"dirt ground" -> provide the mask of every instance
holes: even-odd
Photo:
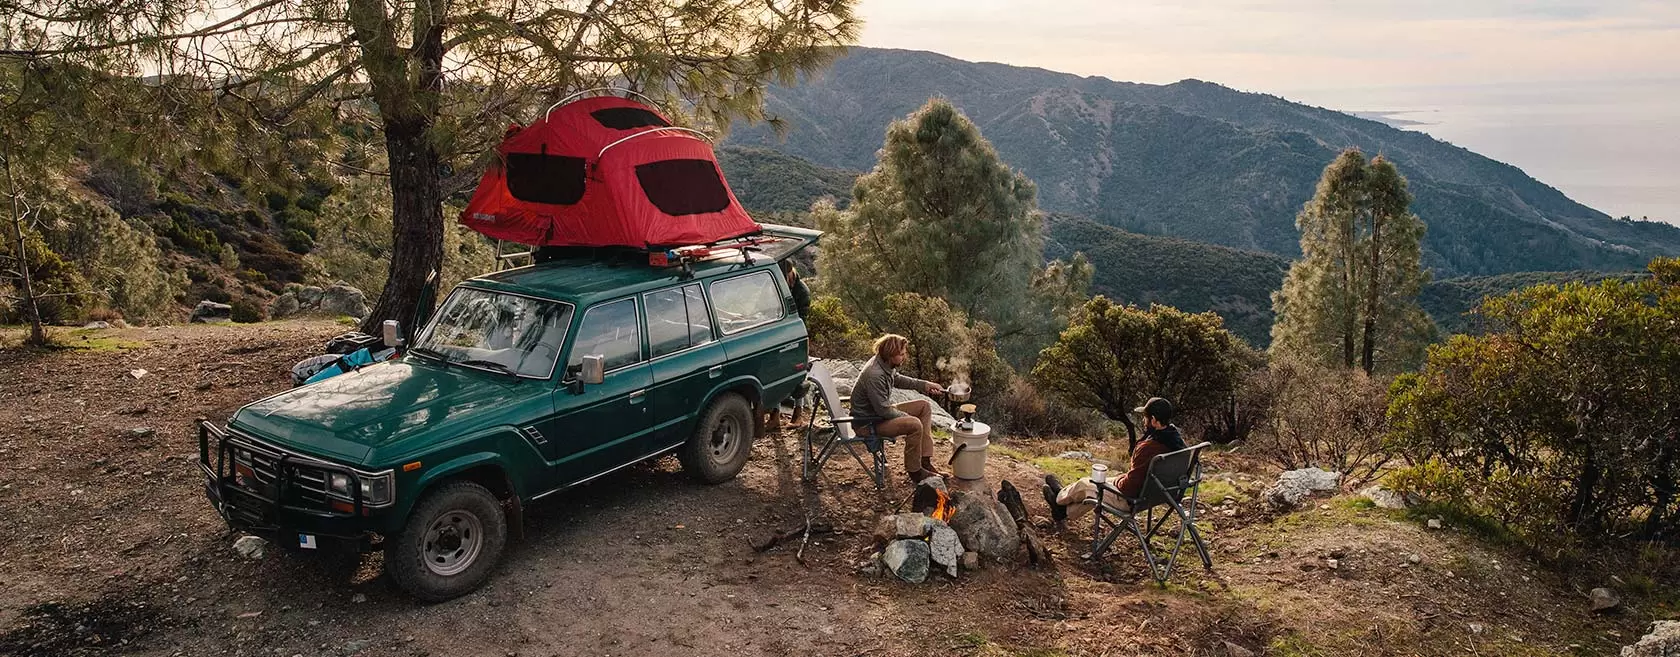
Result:
[[[998,566],[915,585],[858,574],[875,517],[899,506],[911,491],[901,480],[877,492],[854,462],[834,461],[814,488],[800,483],[797,433],[784,431],[759,442],[742,477],[713,487],[688,483],[670,458],[631,468],[531,508],[524,539],[512,541],[498,572],[483,590],[450,602],[427,606],[406,598],[379,574],[379,556],[367,555],[356,571],[271,550],[260,562],[235,555],[232,535],[203,498],[193,420],[225,418],[240,405],[288,387],[287,368],[345,327],[324,320],[253,325],[116,329],[64,335],[90,349],[0,352],[0,655],[629,655],[661,653],[708,655],[1450,655],[1609,654],[1638,637],[1648,619],[1670,612],[1629,601],[1621,614],[1593,616],[1578,583],[1452,529],[1434,531],[1343,496],[1282,516],[1264,511],[1253,495],[1276,473],[1231,453],[1209,455],[1210,479],[1227,482],[1238,502],[1207,505],[1202,526],[1212,540],[1214,573],[1203,573],[1191,556],[1166,590],[1149,584],[1140,556],[1123,542],[1103,561],[1081,561],[1088,534],[1049,528],[1034,465],[1000,452],[989,461],[989,480],[1010,479],[1023,493],[1055,555],[1052,567]],[[803,523],[807,507],[839,532],[813,539],[798,562],[797,542],[756,554],[748,542]],[[1015,456],[1048,446],[1016,445]]]

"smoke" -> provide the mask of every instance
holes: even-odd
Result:
[[[951,383],[957,383],[970,384],[970,373],[971,359],[963,356],[943,356],[938,359],[935,365],[938,370],[947,374],[951,377]]]

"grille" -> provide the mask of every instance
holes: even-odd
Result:
[[[282,469],[280,462],[288,453],[242,433],[235,433],[236,439],[230,442],[234,464],[250,467],[261,489],[247,486],[251,492],[272,492],[277,490],[280,478],[288,472],[291,476],[286,490],[290,499],[281,502],[300,502],[325,508],[328,503],[326,472],[301,461],[297,455]]]

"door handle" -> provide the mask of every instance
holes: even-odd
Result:
[[[716,378],[721,376],[723,367],[719,366],[714,366],[708,369],[707,372],[709,378]]]
[[[642,389],[629,394],[629,402],[632,404],[639,404],[645,401],[647,391],[646,389]]]

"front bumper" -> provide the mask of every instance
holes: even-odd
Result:
[[[296,549],[371,548],[376,510],[364,505],[359,472],[348,467],[296,455],[203,421],[199,422],[200,465],[205,478],[205,493],[216,511],[234,530],[258,535],[278,545]],[[312,481],[324,481],[328,473],[349,477],[350,501],[327,496],[323,489],[308,485]],[[249,463],[238,463],[234,457],[236,449],[252,456]]]

